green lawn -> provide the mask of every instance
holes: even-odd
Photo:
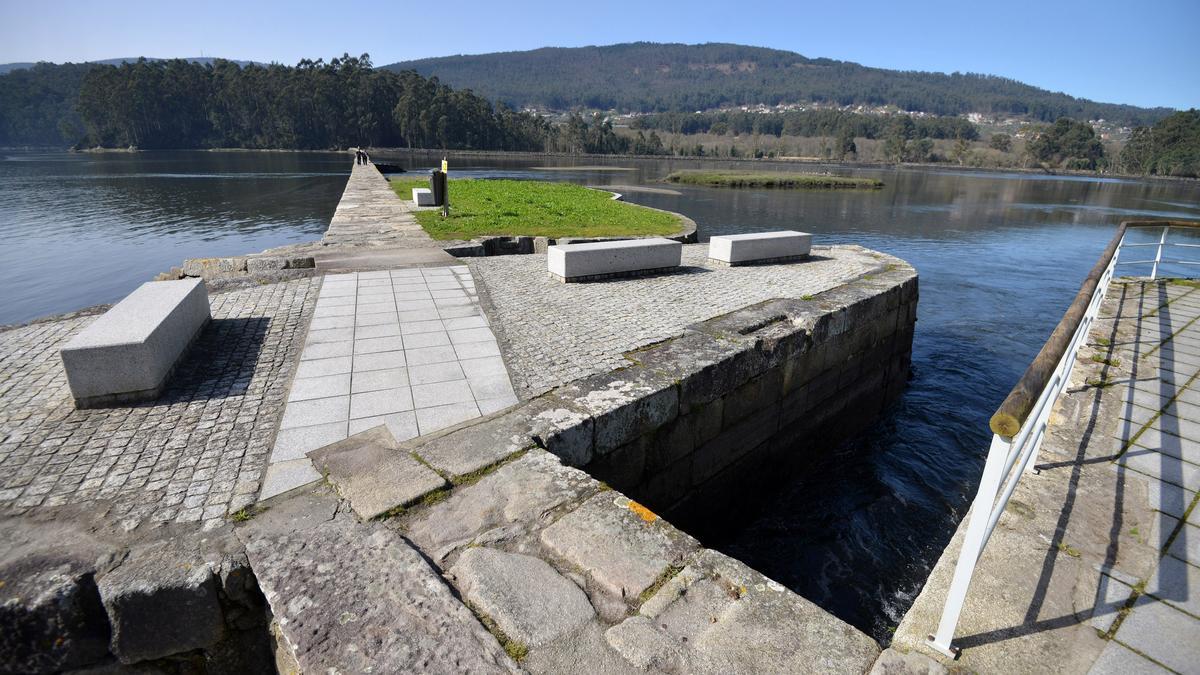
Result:
[[[666,176],[665,181],[676,183],[717,187],[755,188],[816,189],[874,189],[883,187],[883,182],[877,179],[798,173],[733,171],[725,172],[703,171],[679,171]]]
[[[681,227],[681,221],[672,214],[614,200],[608,193],[566,183],[508,180],[478,180],[465,179],[449,181],[450,218],[443,218],[440,209],[420,211],[416,215],[418,222],[435,240],[469,239],[488,235],[566,237],[589,237],[675,234]],[[411,200],[413,187],[429,187],[428,180],[392,180],[392,188],[402,199]]]

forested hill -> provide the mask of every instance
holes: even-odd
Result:
[[[1033,87],[1014,80],[986,75],[896,71],[822,58],[812,59],[787,51],[730,44],[662,44],[641,42],[598,47],[560,48],[423,59],[392,64],[385,68],[397,71],[411,69],[457,88],[468,88],[486,98],[519,107],[616,109],[620,111],[692,111],[740,105],[816,102],[843,105],[894,105],[905,110],[950,115],[972,112],[1026,115],[1047,122],[1064,116],[1084,120],[1100,118],[1131,125],[1152,123],[1174,112],[1170,109],[1099,103]]]

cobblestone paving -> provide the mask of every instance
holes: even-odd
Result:
[[[52,507],[87,504],[128,531],[144,522],[221,524],[228,514],[254,502],[303,333],[315,305],[319,279],[305,279],[212,295],[212,320],[172,378],[167,390],[156,402],[103,409],[75,410],[58,355],[59,347],[95,318],[85,317],[40,323],[0,332],[0,513],[23,513]]]
[[[497,334],[515,388],[522,398],[532,397],[562,383],[627,364],[623,353],[681,333],[687,326],[765,300],[821,293],[880,267],[880,261],[860,247],[817,247],[810,260],[798,263],[728,268],[707,264],[707,244],[685,245],[680,273],[588,283],[565,284],[549,279],[544,255],[490,257],[470,262]]]

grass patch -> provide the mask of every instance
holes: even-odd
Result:
[[[243,508],[238,511],[229,515],[229,518],[232,522],[239,523],[247,522],[253,518],[254,513],[246,508]]]
[[[1094,354],[1090,357],[1093,362],[1113,367],[1119,367],[1121,363],[1119,359],[1112,359],[1108,358],[1102,354]]]
[[[450,216],[444,219],[438,209],[416,212],[417,221],[433,238],[442,240],[467,239],[483,236],[603,237],[676,234],[682,227],[680,219],[672,214],[614,200],[609,193],[566,183],[511,180],[478,180],[465,179],[449,181]],[[390,184],[397,195],[411,201],[413,187],[429,187],[426,180],[395,180]]]
[[[884,183],[878,179],[797,173],[755,172],[745,172],[677,171],[664,178],[667,182],[715,187],[804,189],[875,189],[882,188]]]

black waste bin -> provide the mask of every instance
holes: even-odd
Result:
[[[447,177],[446,173],[439,170],[436,170],[431,173],[430,184],[435,206],[442,206],[446,203],[447,183]]]

